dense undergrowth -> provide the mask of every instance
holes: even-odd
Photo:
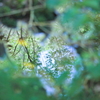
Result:
[[[100,48],[99,44],[100,42],[99,38],[100,30],[100,0],[70,0],[72,1],[66,0],[28,0],[30,1],[24,0],[19,0],[15,2],[13,1],[11,5],[10,3],[12,0],[5,1],[7,0],[0,0],[0,2],[2,5],[0,9],[0,22],[2,23],[0,27],[0,100],[47,100],[99,100],[100,98],[100,52]],[[43,32],[45,36],[43,40],[42,38],[43,45],[40,44],[40,40],[33,35],[38,32]],[[27,29],[22,25],[20,29],[16,28],[18,20],[23,20],[26,22],[28,22]],[[26,11],[22,14],[23,9]],[[49,37],[49,39],[45,38]]]

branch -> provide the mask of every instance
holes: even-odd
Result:
[[[33,22],[33,26],[51,26],[52,21],[47,21],[49,22]]]
[[[34,19],[34,10],[30,10],[30,16],[29,23],[29,27],[32,27],[32,23]],[[29,7],[32,8],[32,4],[33,4],[32,0],[29,0]]]
[[[40,9],[38,8],[43,8],[45,6],[43,5],[39,5],[34,7],[22,9],[16,10],[14,10],[10,12],[2,14],[0,14],[0,17],[4,17],[14,15],[19,13],[26,12],[33,10]]]

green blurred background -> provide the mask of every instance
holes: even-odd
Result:
[[[100,30],[100,0],[0,0],[0,100],[100,100],[100,50],[100,45],[99,47],[100,42],[99,38]]]

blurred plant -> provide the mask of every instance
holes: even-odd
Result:
[[[24,97],[31,100],[35,99],[40,100],[40,96],[44,100],[50,99],[59,100],[99,100],[100,96],[99,94],[100,90],[100,66],[99,68],[100,62],[100,45],[99,47],[100,42],[99,38],[100,26],[99,24],[100,2],[99,0],[70,0],[72,1],[66,0],[46,0],[41,3],[41,0],[36,1],[33,5],[46,5],[41,8],[40,10],[40,8],[35,12],[34,10],[34,17],[32,17],[32,21],[37,21],[36,25],[37,29],[44,31],[43,27],[46,26],[46,30],[49,27],[45,25],[51,25],[46,21],[53,21],[54,18],[55,20],[54,24],[57,21],[60,25],[60,29],[58,27],[56,31],[51,32],[57,37],[51,37],[49,41],[46,46],[40,46],[39,44],[32,34],[30,34],[21,30],[14,33],[10,31],[8,36],[5,35],[0,37],[1,40],[8,40],[8,44],[12,45],[11,46],[9,51],[10,53],[10,57],[14,57],[17,63],[17,66],[21,66],[19,72],[15,74],[14,75],[13,80],[11,76],[9,76],[9,80],[7,74],[5,74],[5,69],[3,73],[0,69],[1,79],[5,78],[7,82],[2,81],[2,84],[6,83],[5,84],[5,88],[7,89],[7,93],[10,89],[8,84],[12,84],[8,82],[10,79],[18,85],[14,87],[15,91],[11,90],[13,93],[19,93],[16,97],[16,99],[19,98],[17,99],[23,100]],[[36,84],[40,83],[35,79],[31,79],[29,78],[34,76],[37,75],[41,81],[43,83],[47,82],[48,84],[49,85],[53,87],[56,91],[54,95],[49,97],[42,91],[43,89],[43,85],[41,90],[38,85],[36,85],[35,90],[36,88],[35,92],[37,95],[39,91],[40,92],[39,96],[35,96],[33,90],[34,90],[33,86],[29,86],[30,83],[34,84],[35,83],[32,83],[36,81],[35,85]],[[1,44],[2,50],[0,47],[0,57],[3,57],[5,54],[5,50],[3,44]],[[46,51],[48,52],[42,56],[47,59],[45,60],[44,61],[44,65],[42,64],[40,59],[41,55]],[[31,75],[24,74],[22,75],[23,71],[30,71]],[[58,13],[56,20],[55,18],[54,11],[55,11],[58,10],[59,14]],[[61,29],[62,31],[63,32],[59,35],[57,30]],[[42,20],[46,22],[47,23],[42,23],[43,26],[40,25]],[[11,94],[12,92],[9,92],[9,98],[11,98]],[[53,23],[52,26],[52,30],[54,30],[54,25]],[[3,69],[6,67],[2,65],[1,69]],[[12,66],[12,64],[10,65],[7,63],[6,68],[7,66]],[[27,10],[31,12],[30,16],[32,14],[32,10]],[[72,72],[72,68],[75,68],[74,72]],[[3,90],[1,85],[1,89],[0,93],[2,93],[1,91]],[[28,90],[29,90],[28,95],[26,95],[27,91]],[[22,76],[21,80],[18,76]],[[72,73],[74,73],[72,78]],[[18,95],[21,95],[20,98]],[[45,12],[44,14],[41,12]],[[9,74],[9,70],[7,73]],[[24,80],[24,83],[20,83],[23,82]]]

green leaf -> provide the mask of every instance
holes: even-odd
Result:
[[[83,88],[82,84],[82,80],[81,76],[76,75],[74,79],[73,79],[71,84],[69,85],[68,90],[68,94],[71,98],[72,97],[78,94],[82,92]],[[78,96],[79,96],[80,95],[78,95]]]
[[[67,3],[69,1],[67,0],[46,0],[46,3],[47,7],[52,8],[56,8],[54,7],[60,6]]]
[[[100,62],[97,66],[92,66],[92,65],[87,67],[87,70],[90,76],[95,79],[99,79],[100,77],[100,68],[99,64],[100,66]]]
[[[71,71],[66,71],[68,72],[64,72],[56,81],[58,83],[55,83],[59,85],[63,84],[66,79],[69,78],[70,72]]]
[[[94,8],[98,9],[99,7],[99,0],[83,0],[82,5],[90,7],[96,9]]]
[[[80,12],[82,11],[77,8],[73,8],[75,7],[71,8],[67,10],[63,13],[64,14],[60,16],[60,20],[62,24],[66,24],[69,23],[67,22],[72,23],[73,30],[74,29],[76,29],[90,22],[91,20],[87,14]]]
[[[76,8],[68,8],[70,9],[66,9],[64,13],[60,16],[60,19],[62,23],[65,23],[69,21],[73,20],[74,17],[78,14],[79,10]]]

